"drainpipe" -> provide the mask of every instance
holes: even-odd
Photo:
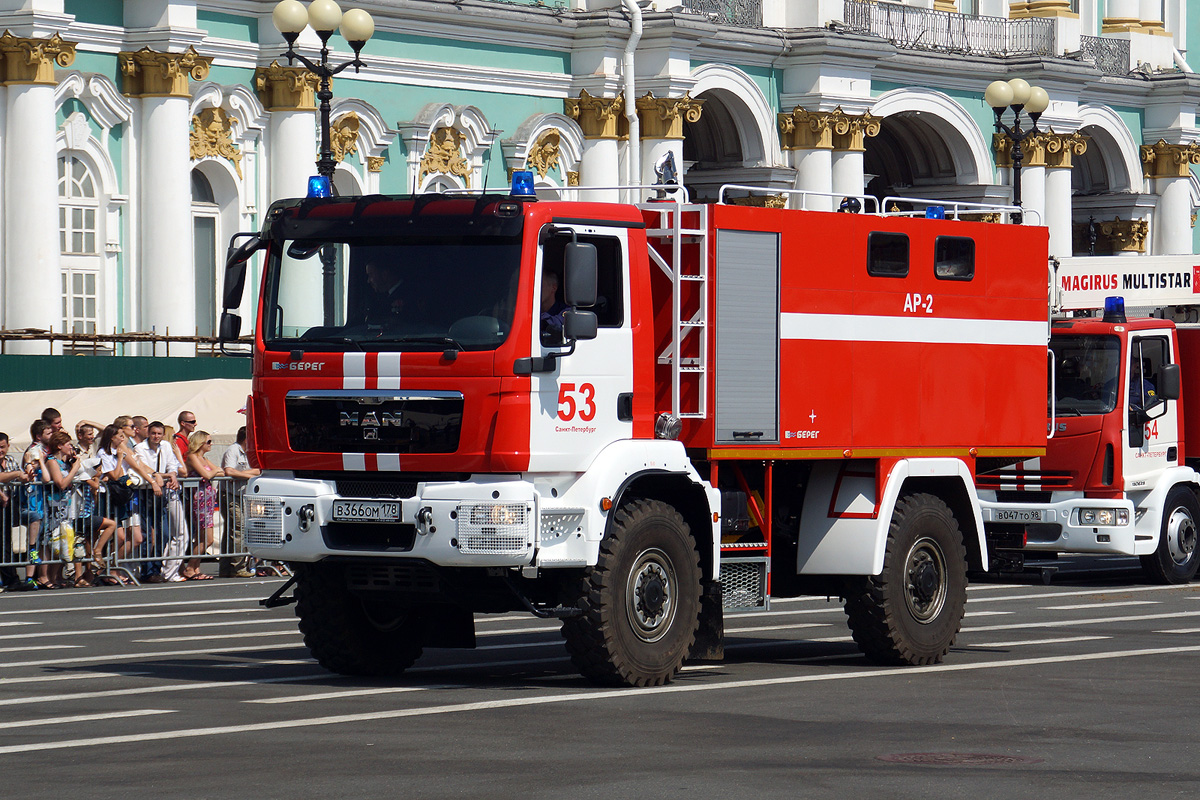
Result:
[[[635,83],[635,51],[642,35],[643,28],[642,11],[635,0],[622,0],[623,5],[630,15],[631,33],[624,49],[623,60],[624,93],[625,101],[625,115],[628,121],[629,139],[626,180],[626,186],[641,184],[640,159],[640,122],[636,110]]]
[[[1184,57],[1178,48],[1173,48],[1173,61],[1180,70],[1185,73],[1193,73],[1194,71],[1186,61]]]

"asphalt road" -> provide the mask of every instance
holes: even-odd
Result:
[[[1048,587],[1036,579],[972,584],[963,633],[943,666],[913,669],[872,667],[853,648],[839,604],[822,598],[775,602],[770,612],[727,617],[727,658],[723,664],[688,667],[674,684],[656,690],[597,689],[573,674],[555,624],[517,615],[480,618],[477,651],[430,650],[407,674],[388,683],[328,675],[306,657],[291,608],[264,610],[255,602],[278,586],[278,581],[248,581],[0,595],[0,781],[6,797],[307,798],[313,797],[488,798],[998,797],[1121,798],[1196,797],[1200,790],[1196,727],[1200,646],[1200,586],[1147,586],[1128,562],[1065,562]]]

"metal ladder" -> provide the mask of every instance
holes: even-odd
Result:
[[[657,357],[657,364],[671,364],[671,412],[680,419],[707,417],[707,375],[709,360],[709,342],[706,331],[709,314],[709,254],[707,240],[709,206],[705,204],[687,204],[670,202],[638,203],[639,208],[657,215],[657,224],[651,223],[647,231],[650,258],[672,282],[672,341]],[[686,382],[695,383],[695,392],[688,407],[684,409],[681,388]],[[691,351],[694,355],[683,357],[684,347],[691,335],[698,336],[698,342]],[[693,287],[688,307],[684,307],[683,286]],[[697,220],[695,227],[684,227],[685,218]]]

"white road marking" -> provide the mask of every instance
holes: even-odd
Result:
[[[248,646],[231,648],[211,648],[170,651],[151,653],[123,653],[63,659],[47,659],[32,661],[0,663],[0,669],[49,666],[62,666],[71,664],[106,663],[131,659],[158,659],[200,655],[221,655],[248,652],[295,649],[298,645],[281,645]]]
[[[174,710],[156,709],[142,709],[116,712],[49,718],[41,718],[32,720],[16,721],[4,721],[4,728],[27,727],[84,722],[176,713]]]
[[[970,617],[993,616],[1011,615],[1015,613],[1010,611],[978,611],[968,610],[966,616]]]
[[[1160,604],[1160,601],[1136,600],[1131,600],[1127,601],[1117,601],[1105,603],[1079,604],[1040,607],[1039,610],[1086,610],[1104,608],[1124,607],[1128,606],[1143,605]]]
[[[1184,629],[1179,629],[1155,631],[1153,633],[1170,634],[1189,634],[1200,633],[1200,628],[1188,628]]]
[[[435,689],[451,689],[466,688],[460,685],[447,685],[445,686],[395,687],[387,687],[327,692],[276,698],[262,698],[244,701],[255,704],[282,704],[354,697],[417,692]]]
[[[215,688],[250,686],[264,684],[326,680],[340,680],[341,676],[322,671],[318,674],[235,681],[216,681],[147,686],[143,687],[47,695],[27,696],[0,700],[0,706],[11,706],[53,702],[74,702],[80,700],[112,697],[179,692]]]
[[[683,685],[671,684],[661,687],[583,691],[570,693],[441,705],[244,724],[53,741],[46,741],[0,746],[0,754],[49,751],[118,744],[159,741],[352,723],[358,723],[500,709],[612,700],[634,697],[645,699],[655,695],[723,691],[844,680],[933,677],[946,673],[994,669],[1007,669],[1048,664],[1072,663],[1200,652],[1200,645],[1184,646],[982,662],[963,664],[867,670]]]
[[[75,671],[67,674],[14,677],[6,677],[3,681],[4,688],[17,684],[71,681],[88,682],[99,679],[105,679],[149,676],[154,673],[142,671],[120,672],[106,672],[102,673],[91,671]]]
[[[36,622],[14,621],[0,621],[0,627],[5,627],[28,626],[43,624]]]
[[[131,619],[142,620],[160,618],[174,618],[190,616],[205,616],[223,614],[266,613],[266,609],[255,607],[250,608],[228,609],[218,609],[199,611],[182,611],[159,614],[147,614],[143,613],[137,614],[100,616],[94,618],[98,620],[120,620]]]
[[[1066,643],[1111,639],[1111,636],[1078,636],[1072,637],[1037,639],[1018,641],[1008,641],[981,643],[960,643],[959,647],[968,649],[973,648],[1011,647],[1043,644]]]
[[[110,611],[122,609],[145,609],[149,603],[143,599],[143,602],[115,604],[99,604],[83,606],[63,607],[51,607],[32,609],[6,609],[5,614],[13,616],[35,614],[55,614],[66,612]],[[251,605],[258,607],[258,600],[254,598],[213,598],[204,599],[152,602],[155,609],[176,606],[195,606],[209,604],[220,604],[239,603]],[[138,592],[155,591],[164,587],[140,587]]]
[[[1200,591],[1200,584],[1183,584],[1171,586],[1148,586],[1112,587],[1101,589],[1057,592],[1053,591],[1019,595],[1005,595],[971,598],[970,603],[980,603],[1003,602],[1017,600],[1040,599],[1061,599],[1099,595],[1120,595],[1134,593],[1163,591],[1176,592],[1188,591],[1196,593]],[[1196,599],[1200,599],[1199,593]]]
[[[57,645],[40,645],[36,648],[39,652],[47,650],[78,649],[84,647],[84,645],[75,645],[59,644]],[[31,649],[27,646],[0,648],[0,653],[27,652]]]
[[[104,628],[84,628],[79,630],[14,634],[10,635],[0,635],[0,641],[27,639],[36,638],[40,639],[52,637],[75,637],[85,635],[124,633],[137,633],[155,631],[176,630],[181,628],[190,629],[208,627],[224,627],[271,624],[281,624],[285,623],[294,628],[296,624],[295,618],[281,618],[279,619],[247,620],[220,620],[209,623],[203,622],[188,622],[182,625],[163,625]]]
[[[831,623],[798,623],[800,624],[749,627],[731,628],[725,630],[726,635],[730,635],[743,633],[762,632],[780,630],[789,630],[811,628],[831,627]]]
[[[1066,620],[1043,622],[1024,622],[1005,625],[963,627],[960,632],[974,632],[1008,630],[1017,630],[1029,628],[1045,628],[1100,624],[1116,622],[1127,622],[1200,616],[1200,611],[1195,612],[1179,612],[1150,615],[1137,615]]]
[[[134,639],[132,643],[165,643],[235,639],[274,636],[301,636],[300,631],[294,628],[286,631],[260,631],[231,634],[219,634],[143,639]]]

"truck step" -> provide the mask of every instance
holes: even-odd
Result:
[[[721,558],[722,607],[726,610],[750,611],[757,610],[768,610],[769,600],[767,593],[768,559],[764,557]]]

